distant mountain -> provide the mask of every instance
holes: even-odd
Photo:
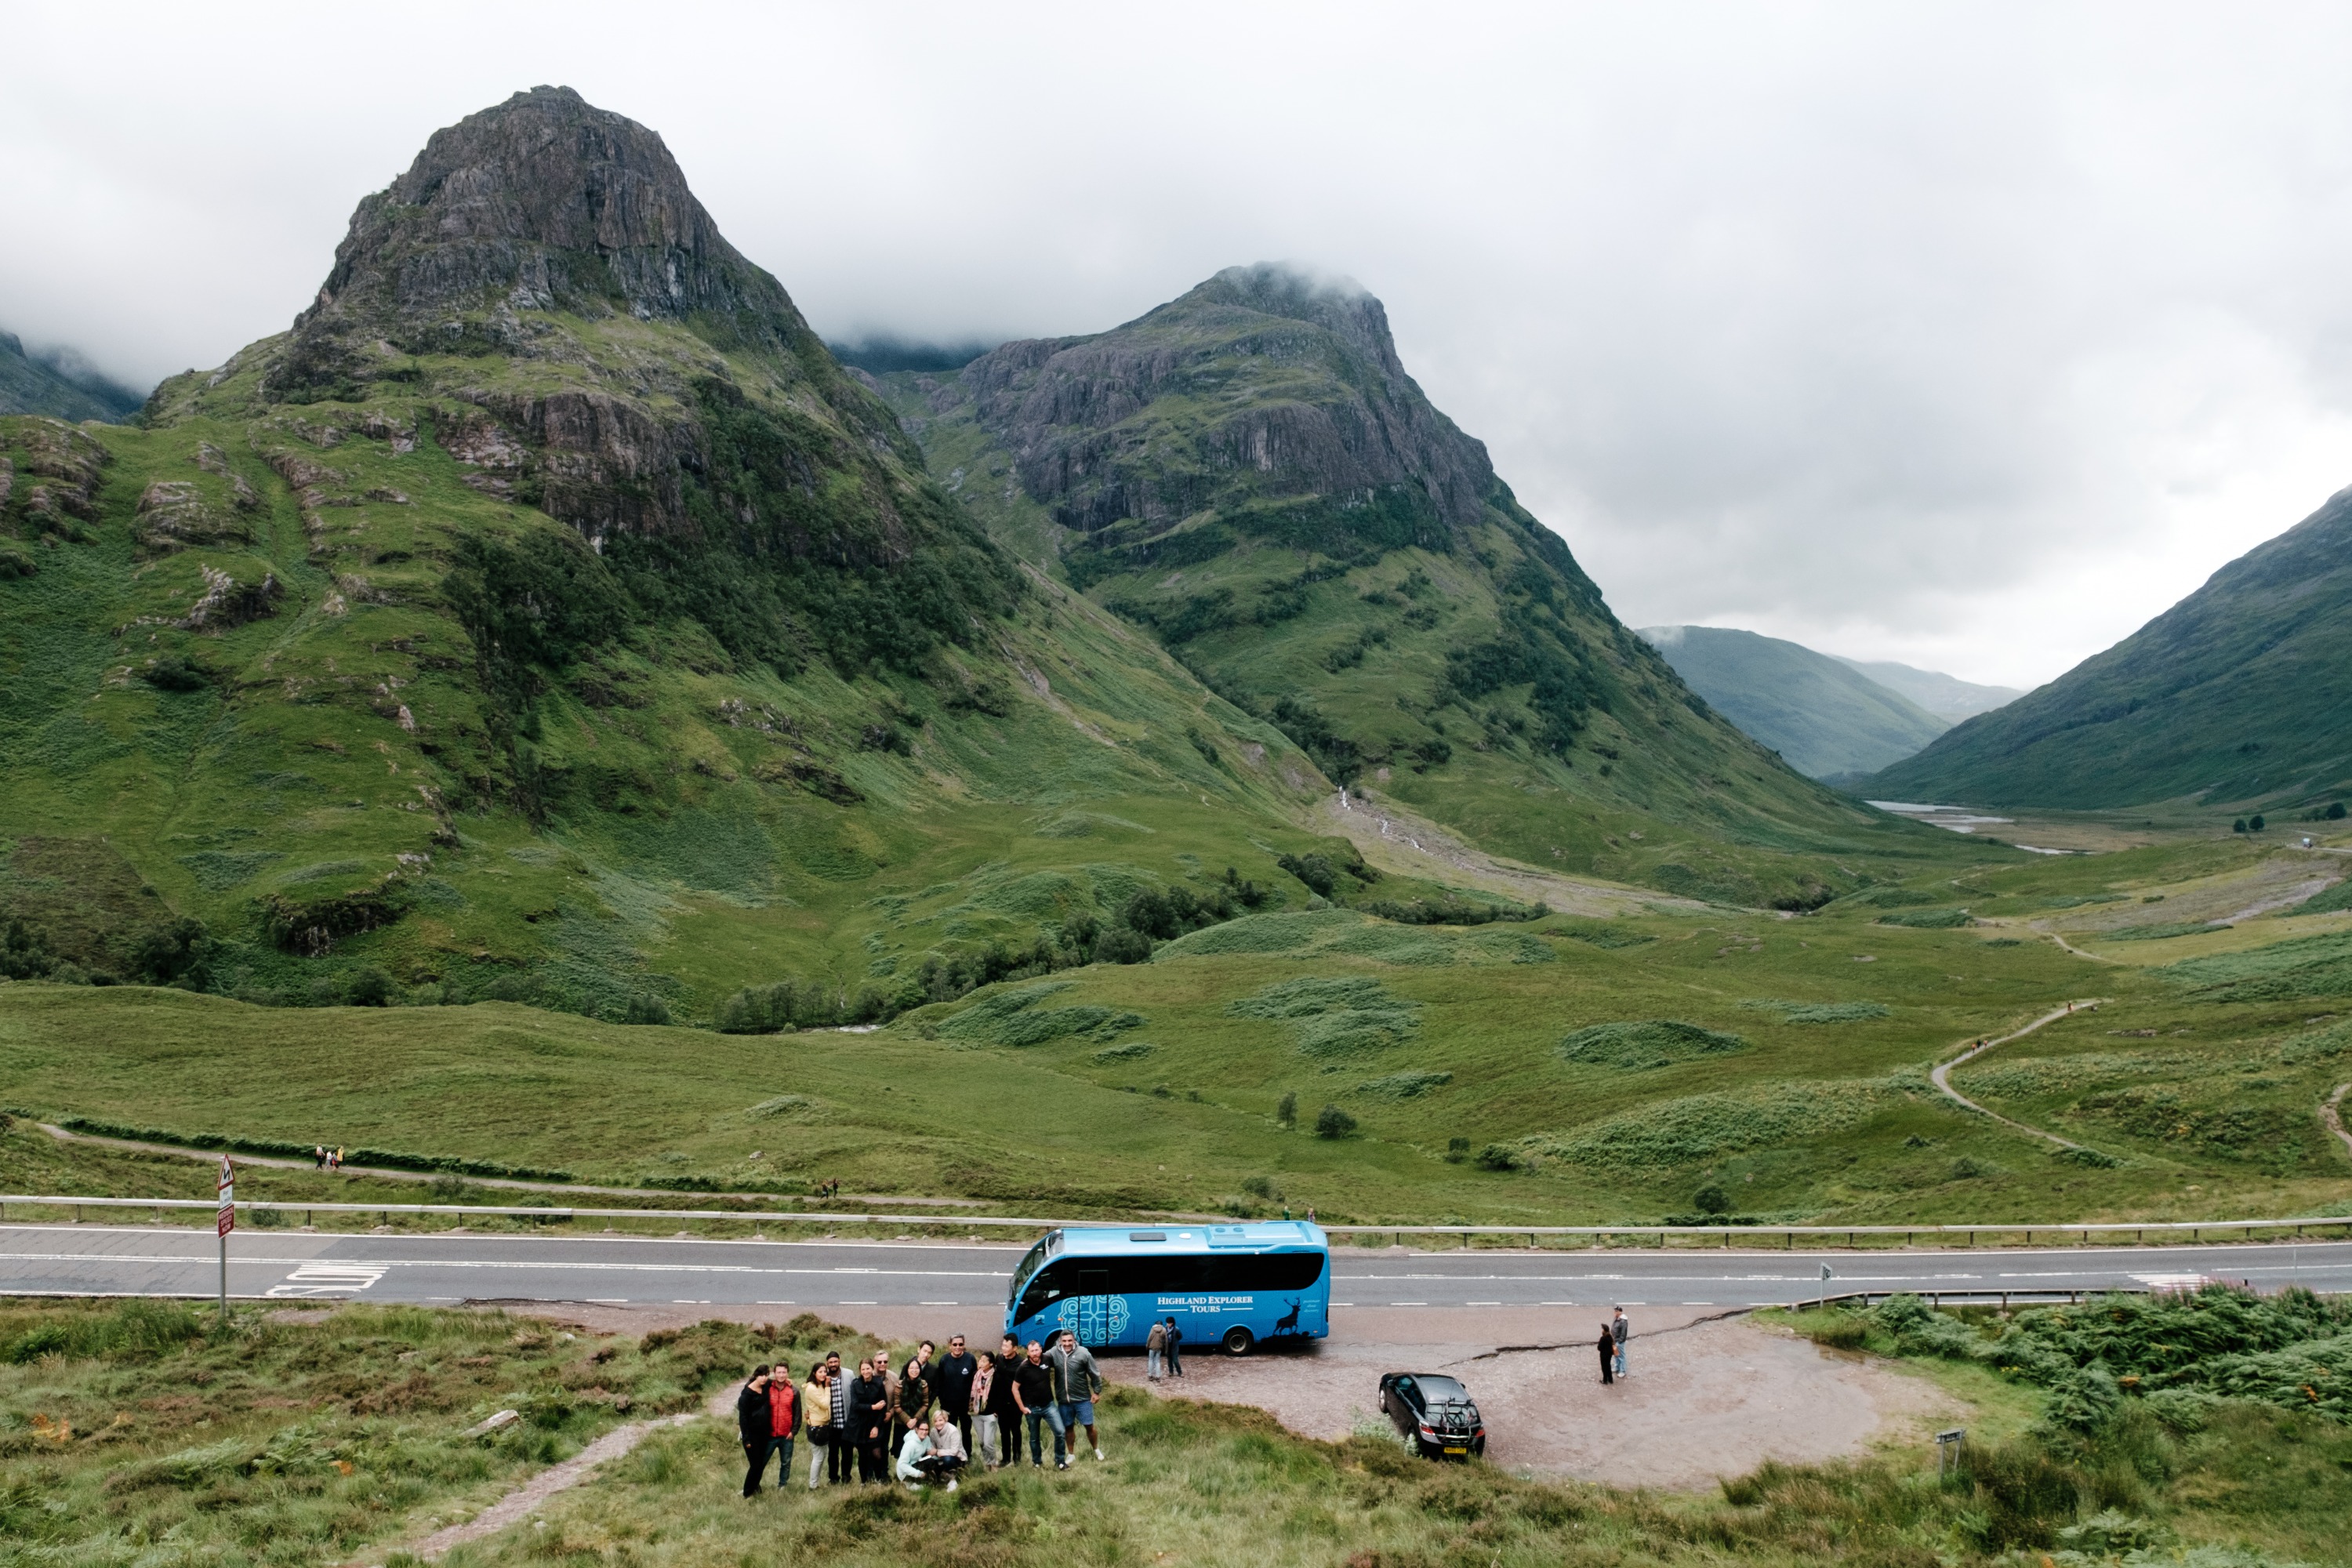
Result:
[[[115,424],[142,406],[145,395],[104,376],[74,353],[59,353],[38,356],[27,355],[17,335],[0,331],[0,415],[42,415],[74,422],[95,419]]]
[[[1500,851],[1542,864],[1752,905],[1806,897],[1838,881],[1884,826],[1783,765],[1689,690],[1666,661],[1618,621],[1562,541],[1520,506],[1479,443],[1433,406],[1401,363],[1381,301],[1356,287],[1262,264],[1228,268],[1135,320],[1098,334],[1006,342],[949,375],[904,372],[877,379],[943,486],[1017,556],[1144,629],[1217,692],[1297,741],[1333,781],[1396,798]]]
[[[2025,694],[2020,689],[1967,682],[1951,676],[1890,661],[1863,661],[1831,654],[1836,659],[1950,724],[2006,704]]]
[[[1907,698],[1864,676],[1846,662],[1790,642],[1743,630],[1700,626],[1655,626],[1640,631],[1691,687],[1748,734],[1776,751],[1797,770],[1817,779],[1869,773],[1920,749],[1948,727],[1947,722]]]
[[[1887,767],[1868,783],[1871,794],[1893,798],[2075,808],[2121,806],[2200,794],[2208,801],[2332,799],[2352,777],[2352,490],[2348,489],[2294,528],[2221,568],[2200,589],[2119,644],[2004,708],[1968,720],[1917,755]]]

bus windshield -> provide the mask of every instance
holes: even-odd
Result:
[[[1017,1300],[1023,1289],[1041,1268],[1061,1249],[1062,1234],[1058,1229],[1049,1233],[1026,1253],[1014,1272],[1008,1302]]]

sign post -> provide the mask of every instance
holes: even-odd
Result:
[[[219,1313],[225,1327],[228,1317],[226,1289],[227,1281],[227,1239],[235,1226],[234,1201],[234,1171],[229,1157],[223,1155],[217,1183],[218,1206],[216,1219],[216,1229],[219,1246]]]

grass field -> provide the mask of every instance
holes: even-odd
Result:
[[[798,1488],[745,1504],[731,1420],[706,1418],[651,1435],[628,1456],[532,1510],[529,1519],[456,1550],[452,1568],[497,1563],[664,1568],[726,1561],[993,1565],[2189,1563],[2200,1568],[2343,1562],[2340,1524],[2352,1512],[2352,1432],[2323,1411],[2288,1408],[2259,1391],[2137,1395],[2146,1352],[2123,1325],[2084,1309],[2080,1329],[2123,1327],[2080,1370],[1990,1368],[1969,1358],[1979,1342],[2042,1348],[2069,1342],[2049,1314],[1965,1321],[1898,1303],[1866,1315],[1813,1314],[1799,1325],[1829,1343],[1868,1343],[1907,1363],[1975,1405],[1967,1468],[1940,1481],[1926,1450],[1887,1450],[1838,1465],[1766,1466],[1713,1495],[1634,1493],[1516,1478],[1484,1464],[1441,1467],[1409,1457],[1368,1422],[1360,1436],[1323,1443],[1291,1435],[1255,1410],[1162,1401],[1122,1386],[1101,1402],[1108,1463],[973,1479],[955,1495]],[[774,1331],[713,1323],[636,1341],[492,1315],[341,1306],[329,1314],[240,1312],[226,1330],[208,1312],[155,1304],[0,1304],[0,1563],[413,1563],[398,1549],[499,1495],[622,1421],[695,1408],[757,1363],[866,1347],[849,1332],[803,1318]],[[2318,1321],[2288,1327],[2285,1343],[2298,1352],[2334,1354]],[[487,1439],[463,1435],[501,1407],[522,1419]]]
[[[864,1034],[813,1031],[759,1036],[597,1022],[513,1005],[279,1010],[165,989],[0,985],[0,1069],[16,1109],[183,1137],[334,1142],[404,1158],[665,1186],[803,1192],[826,1175],[859,1191],[971,1196],[1009,1205],[1273,1212],[1285,1203],[1338,1220],[1618,1224],[1693,1214],[1700,1190],[1720,1188],[1732,1213],[1769,1222],[1876,1223],[2230,1217],[2342,1211],[2352,1162],[2319,1124],[2318,1104],[2352,1073],[2352,934],[2341,915],[2266,914],[2182,945],[2230,942],[2170,959],[2168,942],[2113,942],[2118,963],[2067,953],[2037,927],[2258,899],[2307,859],[2223,843],[2050,861],[1870,892],[1804,919],[1670,905],[1610,920],[1564,916],[1465,928],[1399,924],[1340,909],[1250,914],[1165,944],[1148,964],[1099,964],[995,986]],[[1964,1110],[1933,1092],[1926,1072],[1965,1044],[2091,996],[2108,1000],[1971,1062],[1954,1084],[1994,1110],[2091,1146],[2077,1156]],[[1316,1135],[1326,1104],[1355,1121],[1348,1137]]]

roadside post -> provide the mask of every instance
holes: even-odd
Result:
[[[234,1201],[234,1171],[229,1157],[223,1155],[217,1180],[217,1201],[216,1227],[219,1247],[219,1315],[224,1327],[228,1318],[226,1291],[227,1277],[227,1239],[235,1226]]]
[[[1937,1432],[1935,1438],[1937,1447],[1939,1482],[1964,1475],[1966,1431],[1963,1427]]]

